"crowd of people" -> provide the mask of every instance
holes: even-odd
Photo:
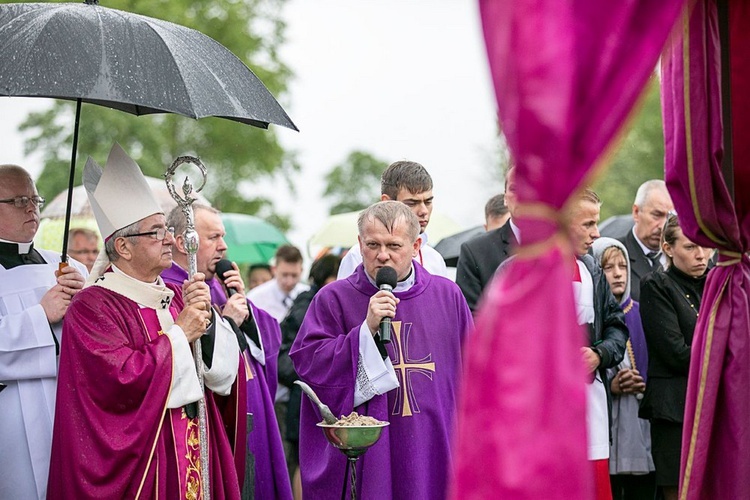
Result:
[[[0,450],[0,484],[0,498],[198,498],[207,483],[214,498],[338,498],[350,479],[347,458],[328,443],[316,423],[322,420],[317,406],[302,396],[295,380],[307,382],[338,417],[355,411],[389,423],[378,442],[355,463],[356,491],[364,498],[444,498],[448,495],[464,346],[488,284],[511,263],[524,235],[514,219],[518,207],[516,169],[507,171],[505,192],[487,201],[485,232],[461,245],[454,284],[441,255],[430,246],[427,234],[434,199],[432,178],[420,163],[397,160],[382,173],[381,198],[359,215],[357,244],[342,256],[325,254],[311,264],[308,284],[302,279],[303,255],[293,245],[280,246],[272,262],[250,266],[244,281],[237,264],[226,261],[225,230],[217,209],[194,203],[193,220],[199,243],[192,277],[185,230],[189,222],[180,207],[166,214],[155,200],[137,164],[116,144],[103,169],[89,158],[83,180],[104,242],[100,251],[96,232],[72,229],[67,266],[59,255],[33,246],[43,202],[29,173],[17,165],[0,165],[0,414]],[[586,382],[588,450],[596,499],[677,499],[683,418],[691,344],[711,253],[688,240],[681,230],[664,182],[652,179],[638,188],[633,205],[633,228],[616,239],[600,237],[598,225],[602,200],[588,188],[572,196],[561,217],[575,256],[569,261],[578,322],[588,337],[579,354],[589,376]],[[388,266],[396,273],[395,287],[379,286],[379,272]],[[201,345],[200,377],[190,348],[195,342]],[[208,477],[201,467],[202,455],[209,459]],[[113,192],[127,192],[129,197],[112,197]],[[201,451],[201,432],[209,437]]]

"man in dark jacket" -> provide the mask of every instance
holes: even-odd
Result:
[[[496,270],[513,252],[518,242],[518,229],[513,222],[513,215],[516,207],[515,180],[514,168],[510,168],[506,175],[505,197],[504,201],[510,213],[510,218],[503,226],[489,231],[462,244],[460,250],[456,274],[456,283],[461,290],[472,312],[477,309],[482,292],[493,277]]]
[[[609,385],[606,376],[606,369],[617,366],[622,360],[625,352],[628,332],[623,313],[612,293],[602,270],[588,253],[595,239],[599,237],[598,226],[601,201],[594,191],[587,189],[570,200],[565,216],[565,222],[577,257],[574,262],[573,273],[573,285],[578,323],[587,327],[589,334],[589,345],[580,349],[587,370],[592,374],[591,381],[587,386],[588,459],[594,463],[595,471],[596,498],[611,498],[608,467],[610,428],[610,402]]]
[[[634,224],[633,228],[617,240],[624,244],[628,251],[630,262],[630,274],[631,296],[633,300],[640,301],[640,286],[642,279],[654,271],[663,267],[666,262],[660,247],[662,230],[668,214],[674,208],[664,180],[650,180],[645,182],[638,188],[632,209]]]

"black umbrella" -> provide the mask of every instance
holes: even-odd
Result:
[[[211,38],[195,30],[165,21],[99,6],[97,0],[86,0],[86,3],[37,3],[0,5],[0,95],[70,99],[77,102],[68,193],[72,196],[81,104],[85,102],[109,107],[137,115],[156,113],[173,113],[195,118],[216,116],[263,128],[274,124],[297,130],[292,121],[259,79],[233,53]],[[62,251],[64,261],[67,249],[68,214]]]
[[[610,217],[601,223],[599,225],[599,229],[600,235],[604,237],[619,238],[624,237],[632,228],[635,223],[631,214],[619,215]]]

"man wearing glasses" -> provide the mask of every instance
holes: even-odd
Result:
[[[39,227],[40,212],[45,200],[38,195],[34,181],[24,169],[15,165],[0,165],[0,423],[0,498],[44,498],[46,494],[56,390],[58,360],[63,320],[72,298],[83,286],[86,269],[75,261],[58,272],[61,254],[34,248],[33,240]]]
[[[69,245],[68,254],[72,257],[84,264],[90,273],[99,253],[98,236],[96,232],[86,228],[74,228],[69,231]]]
[[[209,290],[200,272],[180,285],[165,284],[159,274],[171,266],[174,235],[137,164],[117,145],[113,146],[104,171],[89,158],[84,171],[84,184],[105,244],[105,252],[93,268],[86,287],[71,304],[63,330],[66,340],[62,347],[49,480],[49,498],[189,498],[200,491],[205,480],[200,468],[199,427],[195,403],[205,397],[211,489],[214,498],[239,499],[239,483],[229,441],[213,394],[229,395],[239,367],[239,349],[233,332],[214,321]],[[202,346],[205,393],[200,386],[189,344],[200,341]]]

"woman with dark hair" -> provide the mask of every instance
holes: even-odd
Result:
[[[299,471],[299,432],[301,389],[294,382],[298,377],[289,355],[289,350],[296,337],[311,302],[316,293],[325,285],[336,280],[341,260],[337,255],[327,254],[313,262],[309,273],[310,289],[297,295],[287,315],[281,323],[282,341],[279,353],[278,374],[279,382],[290,389],[289,401],[287,405],[285,440],[290,443],[292,456],[290,461],[295,469],[289,473],[293,478],[293,490],[295,499],[301,498],[301,485]]]
[[[652,453],[656,470],[656,483],[663,493],[665,500],[678,499],[679,474],[683,420],[692,341],[695,327],[699,313],[710,251],[692,242],[682,233],[676,213],[670,213],[662,233],[662,249],[668,261],[668,269],[648,275],[641,283],[640,310],[649,355],[648,380],[645,396],[640,409],[640,418],[648,418],[651,422]]]

